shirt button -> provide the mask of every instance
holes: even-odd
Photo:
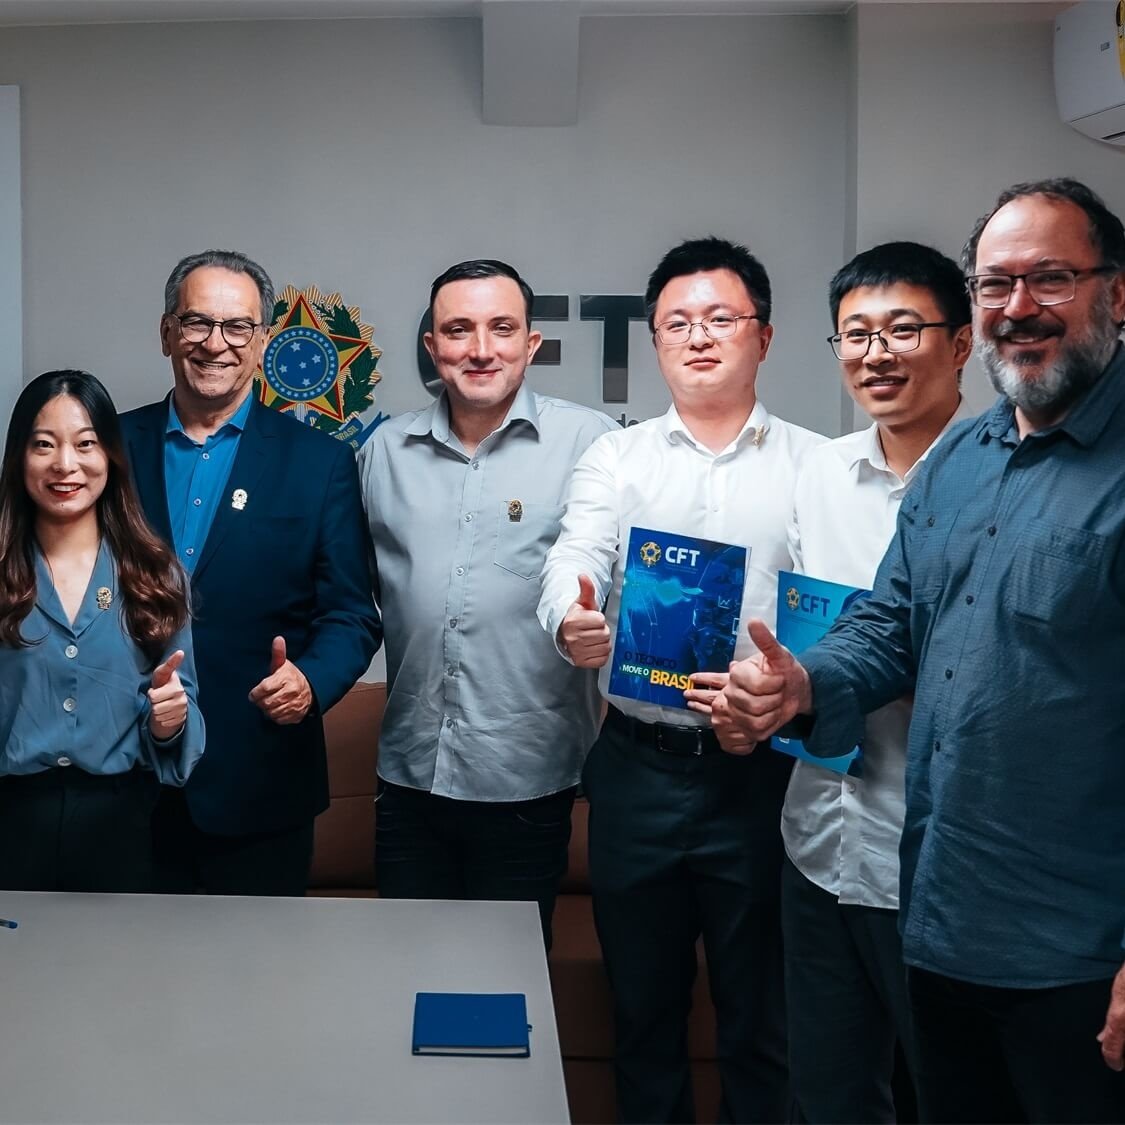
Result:
[[[854,782],[849,781],[846,784],[847,791],[854,794],[856,791],[856,786]]]
[[[933,527],[935,523],[935,518],[931,515],[927,520],[927,527]]]
[[[478,470],[480,466],[479,467],[479,462],[474,461],[473,463],[472,461],[472,467],[474,470]]]
[[[209,453],[205,452],[202,455],[202,459],[206,461],[210,459],[210,457]]]
[[[71,766],[72,762],[70,758],[66,756],[60,756],[57,760],[56,764],[60,767],[66,767]]]
[[[953,670],[948,667],[945,671],[945,677],[947,680],[952,679],[953,675]]]
[[[964,602],[968,605],[973,605],[975,600],[973,595],[967,595]]]
[[[456,570],[456,575],[461,576],[465,574],[465,568],[458,566]]]
[[[455,665],[449,664],[446,669],[447,675],[452,676],[455,674],[456,670]]]
[[[447,729],[452,729],[454,725],[454,720],[451,718],[447,718],[445,722]]]
[[[987,531],[988,536],[991,537],[995,536],[997,529],[995,526],[990,526]]]
[[[450,628],[456,628],[458,623],[458,617],[453,617],[449,619],[449,624]]]
[[[194,506],[199,507],[202,502],[200,498],[195,498],[193,501]]]
[[[78,647],[73,644],[68,644],[64,650],[65,657],[72,659],[78,655]]]
[[[935,740],[933,744],[933,749],[936,753],[941,751],[941,745],[940,740]]]
[[[186,549],[185,554],[189,556],[194,556],[194,548],[190,547]]]
[[[465,522],[471,522],[473,519],[473,513],[469,513],[464,516]]]
[[[72,698],[69,697],[64,700],[62,705],[65,712],[70,713],[74,711],[76,707],[76,701]]]

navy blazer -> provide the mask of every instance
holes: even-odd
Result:
[[[193,637],[201,708],[207,728],[206,751],[184,789],[193,820],[205,832],[232,835],[281,830],[311,819],[328,806],[327,770],[321,714],[337,702],[367,668],[383,634],[371,590],[370,539],[362,507],[355,458],[351,447],[254,401],[228,481],[192,578]],[[173,544],[165,485],[164,450],[168,399],[122,414],[121,422],[138,492],[150,524],[169,544]],[[316,699],[309,715],[298,725],[277,725],[247,699],[252,688],[268,674],[272,640],[277,635],[285,637],[288,657],[306,676]],[[231,502],[236,488],[247,496],[241,509]]]

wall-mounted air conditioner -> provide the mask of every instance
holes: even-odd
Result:
[[[1125,145],[1125,0],[1085,0],[1059,14],[1055,21],[1054,69],[1057,106],[1063,120],[1087,136],[1119,145]]]

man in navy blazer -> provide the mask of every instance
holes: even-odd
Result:
[[[370,542],[362,510],[354,454],[349,446],[260,404],[252,387],[273,313],[274,288],[266,272],[242,253],[210,250],[181,260],[168,279],[160,331],[163,353],[171,359],[175,389],[164,399],[121,416],[138,491],[150,523],[172,545],[192,579],[194,642],[201,704],[208,730],[206,752],[185,789],[163,790],[153,826],[163,889],[173,892],[303,895],[312,854],[314,817],[329,805],[322,714],[341,698],[366,669],[381,640],[381,626],[371,593]]]

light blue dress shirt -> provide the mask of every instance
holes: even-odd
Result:
[[[55,590],[47,563],[37,551],[36,565],[37,601],[20,628],[30,647],[14,648],[0,644],[0,776],[34,774],[53,767],[74,767],[96,776],[124,773],[137,764],[154,770],[162,783],[181,787],[204,751],[204,725],[197,704],[190,627],[183,627],[170,641],[162,660],[179,648],[186,654],[178,674],[188,696],[188,718],[181,736],[166,744],[157,746],[148,729],[150,706],[147,695],[154,664],[127,633],[115,562],[107,544],[103,541],[86,591],[73,624],[68,619]]]
[[[169,399],[168,419],[165,435],[165,483],[171,528],[177,557],[189,574],[193,572],[221,501],[223,491],[230,475],[250,409],[252,396],[248,395],[236,413],[215,433],[207,437],[203,443],[197,443],[186,434],[175,408],[174,395]]]

